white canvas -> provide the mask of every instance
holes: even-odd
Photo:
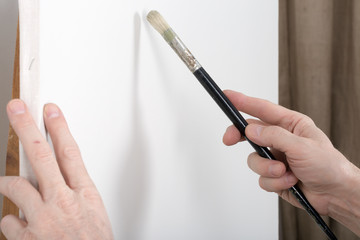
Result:
[[[231,89],[277,102],[278,36],[278,1],[258,0],[229,0],[217,1],[195,0],[168,1],[164,0],[19,0],[21,47],[21,97],[29,106],[40,128],[45,133],[42,121],[42,108],[45,103],[54,102],[60,106],[66,117],[71,130],[80,147],[87,168],[102,196],[111,220],[116,239],[160,240],[165,239],[214,239],[278,239],[277,195],[264,192],[258,187],[257,176],[249,170],[246,163],[247,155],[254,150],[246,143],[226,148],[222,143],[222,135],[230,122],[159,34],[146,21],[146,13],[154,8],[162,14],[199,61],[222,89]],[[21,174],[33,180],[25,155],[21,152]]]

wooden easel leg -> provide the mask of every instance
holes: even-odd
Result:
[[[10,125],[8,140],[7,152],[6,161],[6,169],[5,176],[19,176],[19,141],[17,135]],[[14,64],[13,85],[12,94],[12,98],[19,98],[20,93],[19,88],[20,90],[19,81],[20,77],[19,76],[19,37],[20,39],[19,30],[19,23],[17,29],[17,34],[15,56]],[[19,210],[17,206],[8,199],[9,198],[4,197],[2,211],[2,217],[3,217],[9,214],[12,214],[19,217]],[[5,240],[6,238],[1,233],[0,240]]]

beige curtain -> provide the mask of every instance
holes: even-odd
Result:
[[[313,118],[316,123],[331,139],[335,146],[350,160],[358,166],[360,165],[360,21],[360,0],[279,0],[280,12],[279,24],[280,34],[279,77],[279,95],[280,104],[303,113]],[[305,211],[296,209],[280,199],[280,240],[318,240],[327,239],[318,227]],[[335,221],[325,218],[339,239],[351,240],[359,238]]]

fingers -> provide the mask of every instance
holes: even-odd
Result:
[[[247,126],[245,131],[248,138],[255,143],[261,146],[274,148],[286,154],[295,151],[301,147],[299,146],[304,144],[304,140],[302,137],[297,136],[282,128],[277,126],[266,126],[255,124],[251,124]]]
[[[260,187],[267,191],[272,192],[278,192],[282,190],[287,189],[291,187],[296,184],[298,180],[292,172],[286,172],[286,166],[282,162],[274,160],[270,160],[265,158],[260,157],[257,153],[251,153],[248,158],[248,165],[251,170],[260,175],[259,182]]]
[[[274,125],[278,125],[282,127],[291,131],[292,124],[305,115],[285,108],[276,104],[270,102],[266,100],[261,99],[247,96],[241,93],[229,90],[223,91],[226,95],[238,110],[260,119],[264,122]]]
[[[278,192],[289,188],[295,185],[298,181],[298,180],[293,173],[289,172],[285,172],[287,173],[278,178],[268,178],[261,176],[260,175],[259,182],[259,186],[263,189],[270,192]]]
[[[7,240],[8,239],[33,239],[31,238],[27,238],[25,237],[26,231],[26,225],[27,225],[24,221],[13,215],[7,215],[2,219],[0,224],[2,233],[3,233]]]
[[[264,177],[270,177],[268,178],[275,177],[280,177],[285,174],[286,170],[286,168],[285,164],[279,161],[273,160],[268,159],[260,157],[257,153],[253,152],[255,153],[250,154],[247,161],[249,168],[258,174]]]
[[[65,184],[65,183],[55,158],[49,145],[41,134],[33,119],[24,103],[18,99],[10,101],[7,107],[7,111],[10,123],[18,136],[22,144],[33,169],[39,184],[40,191],[42,192],[46,189],[54,189],[54,187],[60,184]]]
[[[6,196],[18,206],[24,213],[27,218],[31,218],[31,217],[39,208],[42,203],[42,199],[39,193],[28,181],[21,177],[10,176],[8,177],[0,177],[0,193]]]
[[[238,129],[233,125],[230,125],[226,130],[226,131],[223,136],[223,143],[228,146],[229,146],[233,145],[237,143],[245,140],[244,136],[241,136],[241,135]],[[248,124],[255,123],[263,125],[267,125],[266,124],[258,120],[254,119],[247,119]]]
[[[233,125],[230,125],[226,130],[226,131],[223,136],[223,143],[228,146],[230,146],[236,144],[237,142],[244,141],[245,139],[241,134],[237,128]]]
[[[44,118],[46,126],[52,140],[58,163],[62,173],[68,185],[72,188],[78,188],[93,185],[87,172],[81,157],[80,151],[75,141],[70,132],[65,119],[60,109],[54,104],[47,104],[44,108]]]

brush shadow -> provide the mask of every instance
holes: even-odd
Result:
[[[155,59],[155,61],[159,64],[156,64],[156,68],[157,68],[159,73],[161,74],[160,77],[162,84],[166,90],[165,92],[170,98],[169,97],[170,101],[172,98],[171,97],[173,93],[176,93],[176,89],[174,89],[171,83],[171,81],[173,78],[173,74],[171,74],[170,66],[169,68],[169,63],[165,60],[161,54],[161,50],[167,47],[169,47],[170,48],[164,40],[160,39],[160,41],[156,40],[159,38],[160,34],[154,30],[149,23],[146,21],[148,12],[143,11],[142,16],[144,27],[144,29],[149,37],[149,42],[152,49],[152,53]]]
[[[143,126],[141,120],[142,119],[139,104],[138,88],[139,84],[139,63],[140,41],[141,23],[139,13],[134,13],[134,29],[133,72],[132,80],[133,82],[131,107],[132,111],[132,134],[129,140],[129,145],[127,154],[125,156],[124,166],[120,175],[120,194],[121,198],[120,200],[121,218],[122,226],[113,226],[116,227],[121,227],[121,235],[120,239],[134,240],[141,239],[142,230],[144,227],[144,222],[148,192],[148,188],[147,184],[148,174],[147,163],[146,159],[147,155],[147,147],[145,141]]]

